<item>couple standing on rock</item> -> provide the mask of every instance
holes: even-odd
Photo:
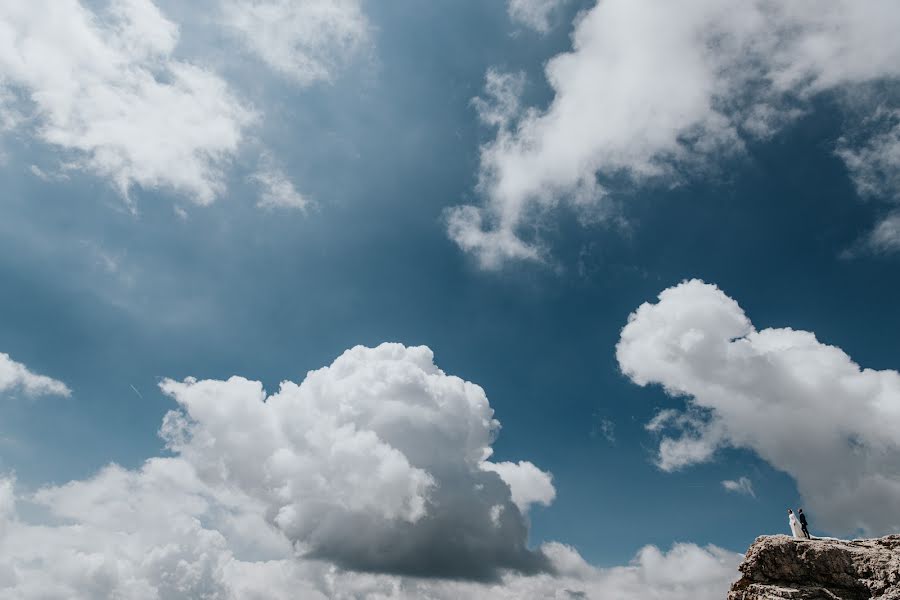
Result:
[[[798,515],[795,515],[791,509],[788,510],[790,528],[795,538],[802,538],[811,539],[808,529],[808,525],[806,517],[803,512],[802,508],[798,510]]]

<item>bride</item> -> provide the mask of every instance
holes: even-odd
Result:
[[[801,538],[805,539],[805,535],[803,534],[801,525],[795,514],[789,508],[788,512],[789,520],[789,525],[794,537],[797,538]]]

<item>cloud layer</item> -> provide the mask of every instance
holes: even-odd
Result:
[[[152,459],[136,472],[110,466],[90,479],[26,494],[19,493],[12,478],[0,478],[0,595],[26,600],[116,598],[127,600],[192,600],[200,597],[218,600],[285,600],[299,598],[314,600],[398,600],[480,598],[488,600],[533,600],[613,597],[622,600],[720,600],[735,577],[740,556],[717,548],[678,543],[668,553],[651,546],[643,548],[628,566],[601,570],[587,565],[573,549],[553,542],[542,548],[558,574],[525,575],[506,573],[501,581],[490,584],[348,572],[323,561],[312,561],[295,555],[253,508],[211,494],[179,459]],[[58,523],[41,525],[28,523],[18,511],[25,506],[45,509]]]
[[[64,383],[46,376],[33,373],[27,366],[14,360],[7,353],[0,353],[0,393],[20,390],[25,394],[30,396],[51,395],[69,396],[72,392]]]
[[[659,446],[658,465],[667,472],[711,460],[718,449],[725,447],[748,448],[778,469],[791,475],[821,527],[841,534],[863,530],[871,535],[900,531],[900,445],[896,432],[900,430],[900,372],[862,368],[839,348],[819,342],[814,333],[787,328],[756,330],[738,304],[714,286],[694,279],[661,292],[657,304],[645,303],[629,317],[617,347],[617,358],[622,372],[639,385],[661,384],[669,395],[685,398],[685,409],[661,411],[647,427],[664,435]]]
[[[795,2],[694,0],[676,5],[662,0],[603,0],[576,21],[572,51],[556,56],[547,63],[546,78],[555,95],[548,108],[511,111],[497,126],[497,137],[482,147],[478,189],[484,205],[458,207],[449,213],[449,236],[465,250],[474,254],[485,268],[496,268],[508,259],[540,259],[545,253],[540,239],[528,231],[552,208],[565,201],[587,220],[603,219],[608,213],[605,183],[613,180],[640,183],[665,180],[669,184],[725,153],[740,151],[745,139],[768,137],[810,107],[808,101],[819,93],[874,81],[895,81],[900,73],[900,40],[894,33],[900,25],[900,7],[890,0]],[[489,75],[486,102],[496,101]]]
[[[498,599],[615,597],[624,600],[719,599],[735,575],[739,555],[713,547],[677,544],[667,553],[648,545],[628,566],[602,570],[587,565],[574,549],[554,542],[532,551],[526,548],[527,524],[522,515],[532,503],[549,503],[555,494],[549,475],[527,462],[490,464],[490,445],[499,425],[480,387],[439,371],[428,348],[385,344],[376,348],[355,347],[321,370],[310,372],[301,384],[283,383],[278,393],[267,396],[259,383],[235,377],[226,381],[166,380],[160,385],[181,407],[167,415],[160,431],[175,456],[151,459],[133,471],[111,464],[90,478],[28,492],[18,490],[12,477],[0,478],[0,595],[19,598],[230,599],[329,598],[348,599],[479,598]],[[39,524],[24,516],[47,515]]]
[[[104,12],[93,12],[76,0],[38,0],[31,2],[4,3],[0,9],[0,100],[3,111],[19,113],[20,128],[65,152],[64,169],[80,168],[111,180],[126,199],[131,187],[167,188],[183,194],[198,204],[210,204],[224,189],[224,166],[235,156],[247,126],[256,118],[252,109],[238,99],[223,79],[202,67],[172,57],[179,38],[178,26],[166,19],[150,0],[113,0]]]

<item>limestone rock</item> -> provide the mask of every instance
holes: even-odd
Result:
[[[740,569],[743,575],[732,587],[727,600],[900,600],[900,534],[881,538],[847,541],[831,539],[800,540],[784,535],[758,537],[748,551]]]

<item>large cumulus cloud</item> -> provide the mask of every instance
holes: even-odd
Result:
[[[279,392],[268,397],[259,383],[237,378],[221,381],[163,381],[162,386],[181,406],[166,417],[161,431],[174,455],[152,458],[133,471],[111,464],[90,478],[31,492],[17,488],[14,477],[0,477],[0,596],[26,600],[76,598],[170,599],[443,599],[470,598],[503,599],[590,598],[712,600],[724,595],[740,556],[718,548],[680,544],[665,552],[648,545],[626,566],[600,570],[587,564],[572,547],[549,542],[536,551],[526,549],[527,524],[522,514],[534,502],[549,503],[555,494],[549,475],[528,462],[489,463],[490,445],[499,427],[481,387],[439,371],[428,348],[387,344],[374,348],[353,348],[325,368],[310,373],[301,384],[283,383]]]
[[[575,20],[571,51],[554,56],[546,65],[546,79],[554,95],[548,107],[517,108],[502,120],[487,123],[498,128],[495,137],[482,147],[478,189],[484,203],[457,207],[448,213],[448,234],[460,247],[476,256],[483,267],[496,268],[509,259],[541,259],[545,251],[533,231],[535,222],[563,201],[588,220],[599,220],[610,214],[604,182],[678,182],[686,172],[704,170],[724,153],[740,151],[746,140],[763,140],[812,107],[810,100],[827,92],[852,89],[876,81],[896,93],[900,66],[900,7],[890,0],[844,0],[776,2],[765,0],[696,0],[674,3],[663,0],[602,0]],[[513,2],[510,6],[548,6],[553,3]],[[486,102],[495,93],[489,76]],[[845,150],[841,156],[854,157],[854,150]]]
[[[900,372],[861,368],[842,349],[820,342],[812,332],[781,328],[756,330],[739,305],[716,287],[694,279],[661,292],[658,302],[642,304],[629,318],[616,349],[621,371],[639,385],[661,384],[670,395],[685,398],[685,409],[661,411],[647,427],[664,434],[659,448],[658,463],[663,470],[674,470],[712,459],[717,449],[728,446],[751,449],[766,461],[794,477],[806,503],[815,511],[822,526],[837,532],[851,532],[860,529],[873,534],[900,530]]]
[[[529,499],[546,499],[546,495],[534,497],[529,490],[551,488],[549,477],[531,464],[490,466],[491,444],[499,427],[482,388],[437,369],[429,348],[386,344],[375,348],[358,347],[344,353],[330,366],[310,373],[300,385],[285,381],[278,392],[267,397],[260,383],[234,377],[226,381],[163,381],[162,386],[184,409],[167,415],[162,430],[170,448],[197,469],[198,476],[209,485],[242,492],[263,503],[269,520],[309,556],[321,557],[355,570],[485,579],[495,577],[498,568],[534,572],[550,568],[545,556],[526,547],[527,527],[522,513]]]

